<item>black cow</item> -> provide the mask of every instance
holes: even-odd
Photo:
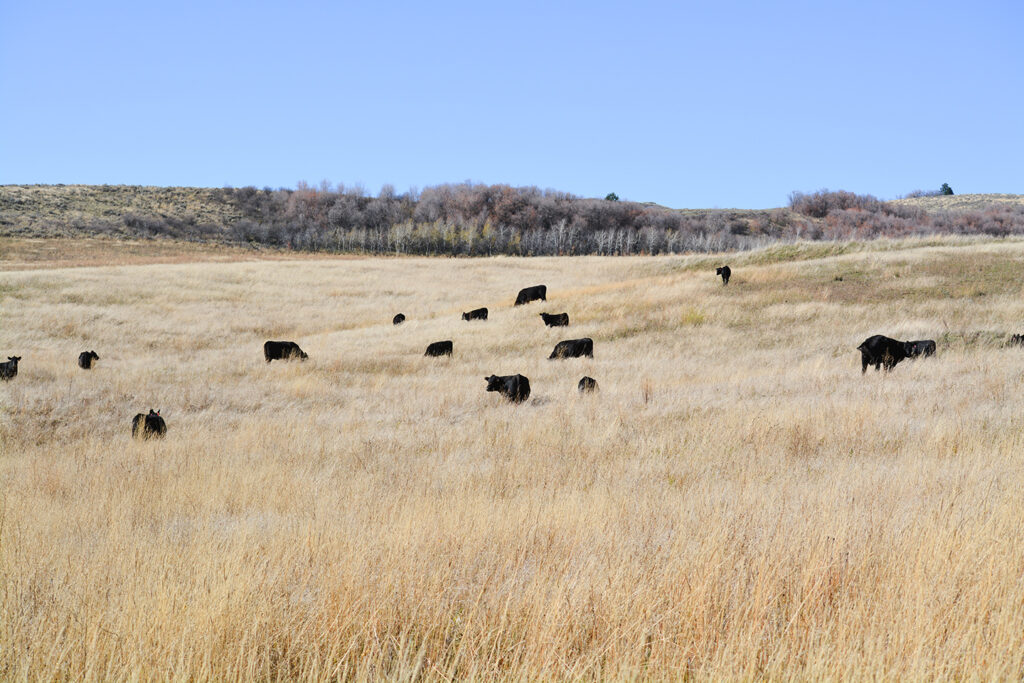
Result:
[[[913,343],[900,341],[881,335],[875,335],[865,340],[858,348],[862,355],[862,375],[869,365],[874,365],[876,370],[883,366],[888,373],[902,360],[913,355]]]
[[[1024,346],[1024,334],[1013,334],[1010,340],[1010,345],[1019,345]]]
[[[488,320],[488,308],[483,307],[462,313],[462,320],[470,321],[473,320]]]
[[[569,319],[567,313],[556,314],[540,313],[544,323],[547,327],[568,326],[569,324]]]
[[[273,360],[278,359],[288,359],[298,357],[302,360],[306,360],[308,356],[295,342],[289,341],[267,341],[264,345],[264,354],[266,362],[269,363]]]
[[[99,360],[99,357],[94,350],[80,353],[78,360],[78,364],[81,369],[91,369],[93,362]]]
[[[588,393],[598,391],[598,384],[596,380],[588,376],[584,376],[578,383],[578,391],[581,393]]]
[[[546,301],[546,285],[536,285],[538,286],[528,287],[520,290],[514,305],[517,306],[537,300],[541,300]]]
[[[439,357],[445,355],[452,356],[453,348],[453,342],[449,340],[445,341],[440,341],[429,344],[423,356]]]
[[[593,358],[593,342],[591,338],[581,338],[583,339],[565,340],[557,343],[548,359],[565,358],[572,358],[585,356]]]
[[[150,410],[148,415],[140,413],[135,416],[132,421],[132,437],[138,439],[163,438],[166,433],[166,425],[164,420],[160,415],[161,412]]]
[[[400,312],[399,314],[395,315],[393,319],[393,325],[398,325],[402,323],[406,320],[406,316]]]
[[[917,340],[908,342],[911,346],[910,350],[909,357],[916,357],[920,356],[929,357],[935,355],[936,351],[936,344],[934,340]]]
[[[22,358],[18,356],[8,356],[8,361],[0,363],[0,380],[10,380],[17,376],[18,372],[18,362]]]
[[[731,276],[731,269],[727,264],[726,266],[718,267],[716,270],[716,274],[722,277],[723,282],[723,286],[728,284],[728,282]]]
[[[530,384],[528,378],[519,374],[507,376],[500,376],[492,375],[485,378],[488,392],[497,391],[504,395],[510,402],[519,403],[527,399],[531,393]]]

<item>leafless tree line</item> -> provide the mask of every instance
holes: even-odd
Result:
[[[563,192],[527,187],[465,183],[442,185],[399,195],[388,185],[374,198],[358,188],[300,187],[295,190],[224,189],[222,195],[246,217],[230,226],[234,240],[306,250],[378,253],[458,255],[563,255],[596,254],[611,255],[701,252],[752,248],[773,240],[796,239],[809,230],[813,222],[783,209],[767,211],[678,211],[651,204],[583,198]]]

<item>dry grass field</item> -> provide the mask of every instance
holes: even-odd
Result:
[[[477,259],[263,259],[239,252],[132,263],[112,254],[110,264],[59,268],[44,260],[0,260],[0,358],[23,356],[17,378],[0,384],[0,677],[6,680],[661,679],[1021,679],[1024,670],[1024,349],[1004,346],[1010,332],[1024,332],[1024,241],[925,241],[792,245],[724,257]],[[861,371],[857,344],[875,334],[938,341],[937,358],[903,362],[890,374]],[[526,374],[534,394],[518,407],[483,389],[489,374]],[[134,443],[129,434],[131,417],[158,408],[169,424],[166,440]],[[263,362],[266,339],[296,340],[311,357],[307,362]],[[594,359],[546,360],[557,340],[593,337]],[[519,287],[546,283],[549,302],[511,307]],[[423,358],[427,343],[453,339],[452,359]],[[570,313],[569,329],[543,328],[540,311]],[[482,305],[492,309],[487,322],[463,323],[459,313]],[[76,355],[93,348],[102,358],[91,372],[76,367]],[[599,380],[601,392],[581,397],[575,385],[584,374]],[[727,288],[713,274],[722,261],[734,268]]]

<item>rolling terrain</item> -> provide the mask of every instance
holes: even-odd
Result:
[[[386,188],[375,198],[358,188],[332,187],[326,182],[316,189],[300,183],[298,189],[212,188],[116,186],[0,186],[0,239],[96,238],[138,241],[171,241],[311,253],[472,256],[648,255],[698,253],[747,250],[803,240],[840,241],[944,235],[1003,237],[1024,234],[1024,195],[965,195],[916,198],[885,202],[868,195],[823,190],[809,194],[793,193],[787,207],[753,210],[729,209],[672,209],[655,204],[579,197],[555,190],[469,183],[442,185],[401,194]]]
[[[1024,332],[1024,240],[934,238],[927,240],[797,243],[723,256],[440,259],[264,256],[245,249],[153,246],[115,241],[0,240],[0,358],[22,355],[18,376],[0,387],[0,670],[4,678],[97,680],[630,678],[1017,679],[1024,670],[1024,507],[1024,348],[1006,346],[1010,334]],[[857,345],[872,334],[937,341],[937,356],[862,375]],[[517,407],[484,390],[488,374],[529,376],[533,395]],[[169,426],[164,440],[132,441],[131,417],[158,408]],[[263,362],[262,343],[267,339],[297,341],[311,358],[304,362]],[[556,341],[592,337],[594,359],[547,360]],[[512,308],[518,288],[544,283],[549,301]],[[453,358],[423,358],[428,342],[452,339]],[[569,328],[544,328],[541,311],[570,314]],[[600,392],[581,397],[575,385],[584,374],[598,379]],[[77,353],[94,348],[100,358],[92,371],[77,368]],[[488,321],[463,322],[461,311],[489,307]],[[713,273],[724,262],[734,271],[726,288]]]

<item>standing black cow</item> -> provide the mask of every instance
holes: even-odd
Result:
[[[10,380],[17,376],[18,372],[18,362],[22,358],[19,356],[8,356],[8,361],[0,363],[0,380]]]
[[[572,340],[565,340],[557,343],[548,359],[564,358],[587,357],[593,357],[593,341],[590,337]]]
[[[297,357],[304,361],[309,357],[295,342],[289,341],[267,341],[264,345],[264,354],[266,362],[269,363],[273,360],[278,359],[288,359]]]
[[[892,370],[899,362],[912,355],[912,342],[903,342],[881,335],[876,335],[866,339],[857,349],[862,353],[862,375],[869,365],[875,365],[876,372],[882,366],[887,372]]]
[[[495,391],[499,392],[512,402],[519,403],[527,399],[531,393],[530,384],[528,378],[520,374],[506,376],[500,376],[492,375],[484,379],[487,381],[487,392]]]
[[[544,323],[547,327],[568,326],[569,324],[569,319],[567,313],[556,314],[540,313]]]
[[[87,352],[82,352],[78,358],[78,364],[81,369],[91,369],[93,362],[99,360],[99,357],[95,351],[89,351]]]
[[[723,286],[728,284],[728,282],[731,276],[731,269],[727,264],[726,266],[718,267],[716,270],[716,274],[722,277],[723,282]]]
[[[138,439],[163,438],[166,433],[166,425],[164,419],[160,416],[160,412],[150,409],[149,414],[138,413],[132,420],[132,437]]]
[[[578,383],[578,391],[581,393],[588,393],[598,391],[598,384],[596,380],[588,376],[584,376]]]
[[[462,320],[468,321],[477,320],[488,320],[488,308],[483,307],[462,313]]]
[[[429,344],[423,356],[439,357],[445,355],[452,356],[453,348],[453,342],[449,340],[445,341],[440,341]]]
[[[393,325],[397,325],[401,324],[406,320],[406,316],[400,312],[399,314],[395,315],[393,319]]]
[[[911,345],[910,350],[909,357],[915,357],[920,356],[929,357],[935,355],[936,351],[936,344],[934,340],[916,340],[908,342]]]
[[[514,305],[517,306],[537,300],[541,300],[546,301],[546,285],[537,285],[520,290]]]

